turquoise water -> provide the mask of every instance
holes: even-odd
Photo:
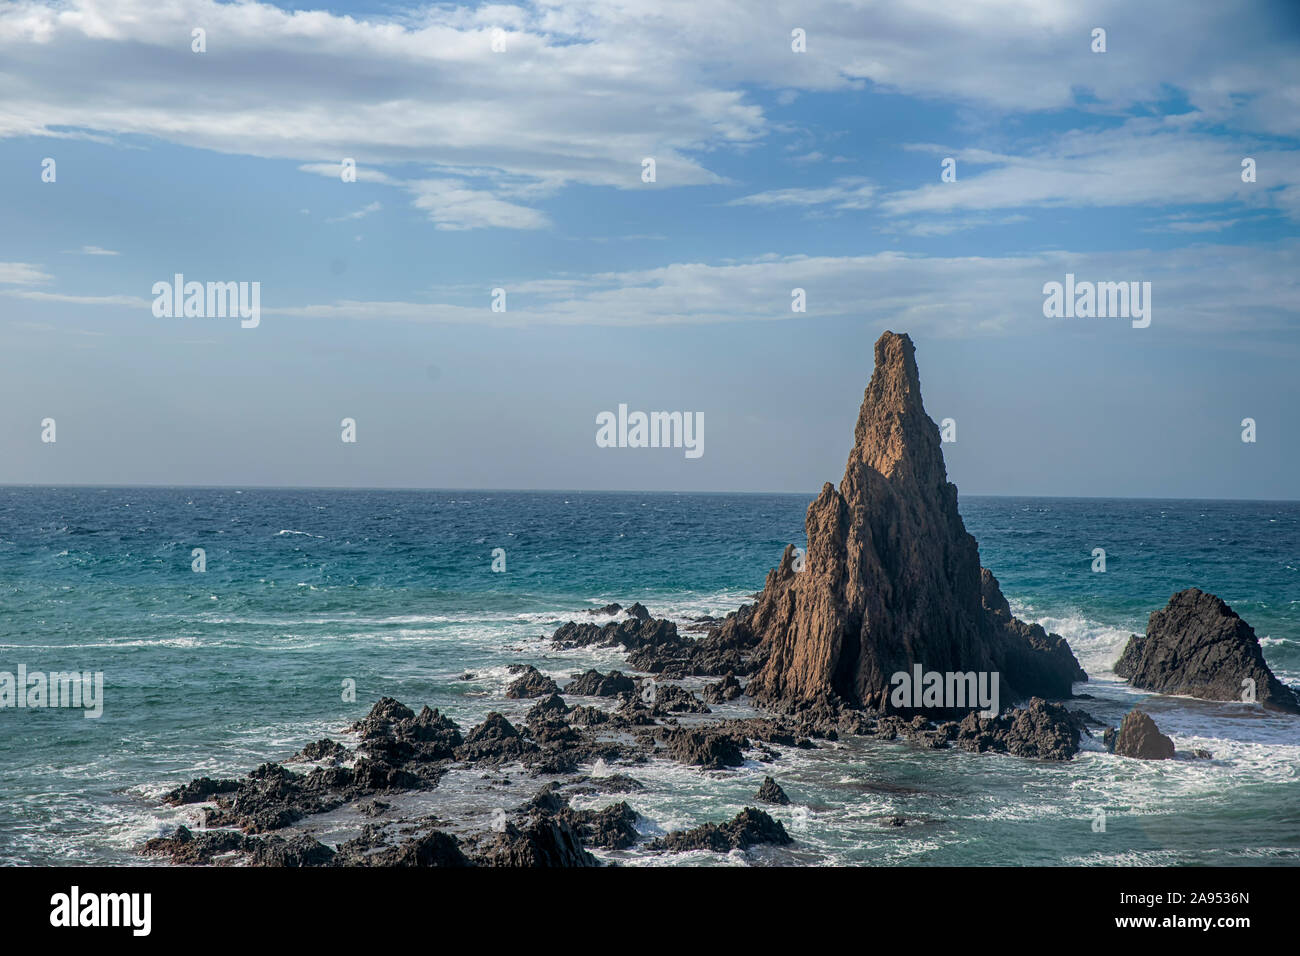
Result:
[[[502,697],[511,663],[532,663],[560,680],[589,666],[625,666],[612,651],[554,651],[543,638],[585,606],[640,600],[656,614],[678,618],[733,609],[759,588],[787,541],[803,545],[803,516],[811,495],[747,495],[0,488],[0,669],[103,671],[105,711],[97,721],[71,709],[0,710],[0,863],[139,863],[132,847],[188,818],[185,812],[158,809],[158,794],[197,775],[240,775],[266,759],[284,759],[312,738],[337,733],[383,695],[442,708],[466,728],[494,708],[514,717],[528,706]],[[797,837],[795,847],[726,858],[692,853],[658,862],[940,864],[1111,863],[1300,863],[1300,719],[1231,704],[1153,697],[1144,704],[1181,750],[1204,746],[1216,759],[1151,764],[1112,757],[1094,745],[1066,766],[854,740],[722,774],[663,764],[630,771],[649,788],[631,798],[647,834],[733,816],[772,772],[796,803],[774,811]],[[1086,710],[1112,723],[1146,696],[1116,681],[1109,669],[1129,635],[1176,590],[1195,585],[1218,594],[1256,628],[1272,667],[1285,682],[1300,683],[1300,503],[962,498],[963,516],[1018,614],[1065,635],[1092,677]],[[420,805],[469,818],[526,800],[543,782],[520,776],[488,801],[472,774],[452,774]],[[327,839],[355,831],[355,822],[338,817],[308,824]],[[1106,573],[1090,570],[1096,547],[1106,549]],[[191,570],[193,548],[206,550],[206,572]],[[506,573],[492,572],[494,548],[505,549]],[[880,818],[907,816],[905,828],[882,828]],[[356,702],[343,700],[342,681],[356,681]],[[1106,814],[1105,833],[1093,830],[1099,810]]]

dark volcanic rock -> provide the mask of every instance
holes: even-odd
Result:
[[[240,833],[228,830],[201,831],[196,835],[185,826],[180,826],[172,836],[150,839],[140,849],[140,853],[147,856],[165,856],[175,865],[207,865],[213,862],[214,857],[234,853],[243,853],[255,840]]]
[[[299,833],[289,837],[273,836],[256,843],[249,859],[249,864],[253,866],[274,867],[300,867],[329,865],[335,856],[335,851],[308,835]]]
[[[559,694],[553,693],[532,707],[526,715],[526,719],[530,724],[540,721],[546,722],[561,719],[570,713],[570,709]]]
[[[636,689],[635,681],[616,670],[612,670],[608,675],[602,675],[592,668],[565,687],[564,693],[572,695],[608,697],[613,697],[625,693],[635,693]]]
[[[763,783],[755,796],[755,800],[780,805],[787,805],[791,802],[784,791],[771,776],[764,778]]]
[[[567,648],[590,646],[622,647],[628,651],[656,647],[682,649],[689,647],[693,642],[680,636],[674,623],[665,619],[658,619],[647,617],[632,617],[610,622],[602,626],[591,623],[569,622],[557,629],[552,638],[553,643],[560,647]]]
[[[597,793],[625,793],[641,791],[645,789],[644,784],[631,777],[621,774],[612,774],[608,776],[580,778],[581,782],[571,788],[571,792],[584,794]]]
[[[552,816],[540,815],[532,818],[527,826],[521,828],[510,822],[481,851],[476,861],[484,865],[507,867],[571,867],[598,866],[599,862],[582,847],[580,836],[572,824]]]
[[[353,726],[362,740],[359,750],[378,762],[397,764],[413,761],[423,763],[450,759],[463,741],[459,726],[435,709],[424,706],[418,715],[396,700],[386,697],[375,704],[367,717]]]
[[[701,695],[706,703],[715,704],[725,703],[738,699],[743,693],[743,689],[735,674],[729,674],[721,681],[706,685]]]
[[[617,603],[612,603],[597,609],[588,609],[586,613],[592,615],[611,615],[619,613],[623,608]]]
[[[319,762],[337,765],[349,756],[349,752],[346,747],[328,738],[323,738],[306,746],[300,752],[290,759],[291,762]]]
[[[1300,713],[1300,702],[1294,692],[1279,681],[1267,666],[1255,631],[1217,596],[1192,588],[1173,595],[1166,607],[1150,614],[1145,636],[1132,635],[1114,671],[1133,686],[1162,693],[1228,701],[1243,701],[1244,681],[1253,680],[1256,700],[1264,706],[1292,713]]]
[[[744,850],[755,844],[764,843],[787,845],[793,842],[780,822],[773,819],[763,811],[753,808],[746,808],[731,821],[723,824],[708,823],[688,831],[675,831],[646,845],[647,849],[657,851],[681,852],[699,849],[725,853],[735,849]]]
[[[1106,733],[1106,740],[1108,748],[1118,755],[1141,759],[1171,759],[1175,757],[1175,746],[1169,737],[1161,733],[1152,718],[1140,710],[1134,709],[1126,715],[1117,733]]]
[[[1082,720],[1062,705],[1033,698],[1027,708],[1013,710],[996,718],[984,718],[972,712],[956,725],[949,723],[944,725],[944,733],[955,733],[955,742],[965,749],[975,752],[1002,752],[1023,757],[1053,760],[1069,760],[1078,751]]]
[[[628,614],[632,617],[639,620],[648,620],[652,617],[646,607],[638,602],[636,602],[626,609]]]
[[[827,483],[807,511],[806,528],[808,548],[803,571],[795,571],[793,546],[788,546],[777,569],[773,570],[746,627],[762,638],[770,656],[746,690],[766,702],[803,702],[830,693],[854,705],[889,711],[890,676],[920,663],[928,672],[998,672],[1003,702],[1033,696],[1066,697],[1081,671],[1069,650],[1046,635],[1037,643],[1001,615],[1005,603],[982,587],[978,546],[966,531],[957,507],[957,489],[947,481],[938,428],[924,411],[911,339],[887,331],[875,344],[875,370],[862,402],[853,447],[839,490]]]
[[[543,674],[530,664],[525,670],[523,675],[511,683],[506,690],[506,697],[513,699],[530,698],[548,695],[554,693],[558,690],[558,686],[554,680]]]
[[[566,816],[575,826],[584,845],[610,849],[625,849],[634,845],[639,836],[635,825],[640,816],[625,801],[598,810],[568,811]]]
[[[669,731],[665,738],[669,754],[675,759],[685,764],[699,766],[705,769],[722,769],[728,767],[737,767],[743,765],[742,744],[733,735],[704,729],[696,730],[679,729]]]
[[[537,749],[536,745],[524,739],[512,724],[499,712],[490,712],[482,724],[471,730],[457,754],[460,759],[470,761],[482,760],[490,762],[498,762],[521,758]]]
[[[239,781],[231,779],[214,780],[205,776],[194,780],[190,783],[171,790],[163,798],[164,803],[175,806],[209,801],[214,795],[235,792],[239,787]]]
[[[288,837],[273,835],[267,838],[250,837],[231,830],[201,830],[196,834],[181,825],[172,836],[150,839],[139,850],[145,856],[165,856],[175,865],[209,865],[215,862],[233,863],[234,855],[247,860],[250,866],[288,867],[327,866],[333,862],[336,851],[305,834],[294,834]],[[232,860],[215,860],[232,855]]]
[[[393,867],[464,867],[473,865],[462,851],[460,842],[455,836],[436,829],[421,833],[396,845],[389,845],[382,828],[367,827],[361,836],[340,845],[333,862],[337,866]]]
[[[657,715],[663,715],[681,713],[704,714],[712,713],[706,705],[687,690],[677,685],[660,683],[656,685],[653,712]]]
[[[372,708],[367,717],[353,725],[351,729],[357,733],[362,740],[377,737],[392,736],[394,724],[414,718],[415,714],[410,708],[393,698],[387,696],[380,699]]]

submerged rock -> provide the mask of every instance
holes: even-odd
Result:
[[[1255,630],[1218,597],[1193,587],[1174,594],[1166,606],[1150,615],[1145,636],[1132,635],[1114,669],[1117,675],[1127,678],[1132,686],[1165,694],[1192,696],[1209,700],[1246,701],[1252,688],[1255,700],[1263,706],[1292,713],[1300,713],[1300,701],[1292,690],[1279,682],[1266,664]]]

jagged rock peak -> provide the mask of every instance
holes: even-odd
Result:
[[[874,372],[866,389],[855,429],[855,440],[849,463],[859,462],[868,466],[887,478],[906,477],[930,482],[946,480],[938,428],[924,411],[914,346],[908,336],[887,331],[877,340],[874,350]]]
[[[1050,699],[1069,695],[1071,680],[1086,679],[1064,641],[1000,612],[1006,605],[991,574],[982,580],[977,542],[966,531],[957,507],[957,488],[947,481],[939,432],[923,408],[913,344],[907,335],[885,332],[874,346],[875,368],[864,395],[843,480],[838,490],[828,483],[807,511],[808,549],[802,572],[795,569],[791,547],[771,574],[747,625],[769,648],[767,663],[747,690],[762,700],[792,702],[810,701],[827,694],[864,706],[887,709],[891,675],[922,665],[927,671],[1000,672],[1003,702],[1039,695]]]

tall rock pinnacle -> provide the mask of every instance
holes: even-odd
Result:
[[[804,570],[795,572],[792,545],[770,575],[748,625],[769,649],[767,664],[753,681],[749,692],[764,700],[797,703],[828,695],[858,705],[889,710],[890,676],[921,664],[925,671],[998,673],[1004,702],[1030,696],[1069,697],[1072,681],[1087,679],[1063,639],[1013,618],[992,574],[981,568],[977,543],[966,531],[957,508],[957,488],[947,480],[938,428],[924,411],[913,345],[908,336],[886,331],[875,344],[875,370],[865,392],[845,473],[838,490],[828,482],[806,512],[808,547]]]

